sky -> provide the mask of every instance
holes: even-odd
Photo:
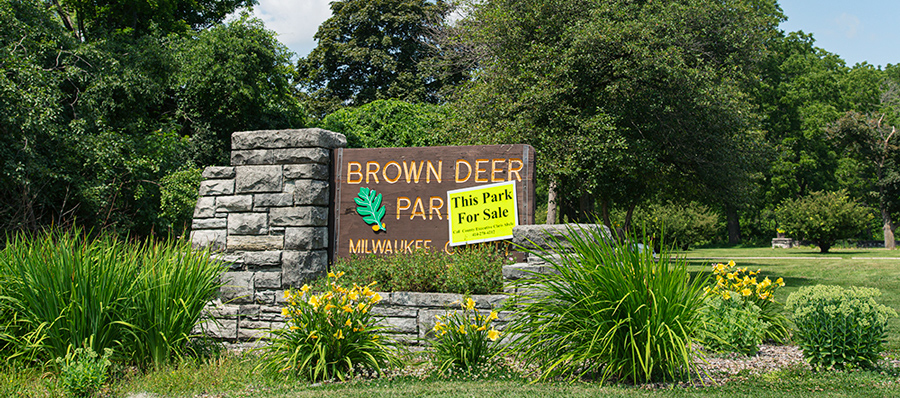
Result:
[[[816,46],[838,55],[850,66],[864,62],[877,66],[900,63],[900,0],[778,0],[788,18],[780,27],[784,32],[801,31],[813,34]],[[268,28],[278,33],[278,39],[300,57],[305,56],[315,47],[314,35],[319,25],[331,15],[329,4],[331,0],[259,0],[259,4],[253,10],[254,15],[262,20]]]

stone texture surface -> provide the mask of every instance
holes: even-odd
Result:
[[[235,195],[233,196],[220,196],[216,198],[216,212],[235,212],[250,211],[253,206],[253,195]]]
[[[330,150],[322,148],[289,148],[285,149],[269,149],[247,150],[234,150],[231,154],[231,162],[233,166],[254,165],[306,164],[311,163],[328,164],[330,161]]]
[[[542,224],[538,225],[521,225],[513,228],[513,243],[517,245],[522,246],[527,250],[543,250],[556,248],[558,243],[564,249],[572,247],[566,238],[567,235],[573,233],[578,234],[588,239],[593,239],[594,234],[590,231],[596,231],[601,236],[610,239],[612,235],[606,226],[601,224]]]
[[[312,180],[298,180],[294,182],[294,203],[297,205],[308,205],[329,206],[329,185],[326,181]],[[299,185],[299,186],[303,187],[299,189],[295,188]]]
[[[268,221],[268,214],[264,213],[232,213],[227,216],[228,224],[227,231],[229,235],[262,235],[267,231]]]
[[[246,271],[239,271],[237,272],[226,272],[222,277],[222,282],[224,286],[220,288],[220,296],[223,301],[237,304],[242,303],[252,302],[253,296],[253,279],[254,273]]]
[[[316,147],[327,148],[345,147],[347,142],[345,135],[315,128],[302,129],[268,130],[237,132],[232,134],[232,150],[253,149],[296,148]]]
[[[280,266],[282,253],[281,251],[250,251],[242,253],[242,263],[249,266],[263,267],[272,266]]]
[[[235,192],[240,193],[271,192],[282,192],[282,179],[281,166],[241,166],[236,168],[235,187]]]
[[[262,193],[253,195],[253,204],[256,208],[265,207],[288,207],[294,205],[294,195],[291,193],[283,193]]]
[[[323,250],[314,250],[310,251],[284,251],[282,257],[282,284],[284,288],[294,287],[296,288],[315,277],[323,275],[327,268],[327,251]]]
[[[218,229],[216,230],[199,230],[191,231],[191,238],[192,246],[195,250],[209,247],[213,250],[224,250],[226,247],[226,229]]]
[[[327,248],[328,231],[328,227],[286,227],[284,234],[284,248],[287,250],[314,250]]]
[[[195,218],[192,222],[191,230],[212,229],[222,229],[226,228],[227,224],[226,219],[222,218]]]
[[[270,271],[260,271],[255,274],[255,289],[278,289],[282,287],[281,279],[283,274],[278,270],[272,270]]]
[[[288,164],[284,165],[283,174],[285,179],[306,179],[329,180],[330,175],[328,166],[324,164],[314,164],[304,164],[294,165]]]
[[[236,236],[229,236],[227,237],[225,249],[232,251],[252,251],[275,250],[281,250],[283,247],[283,236],[255,236],[251,235],[243,236],[238,235]]]
[[[202,177],[206,179],[227,179],[235,177],[235,171],[233,167],[208,166],[202,173]]]
[[[208,180],[202,181],[199,190],[199,196],[208,196],[231,195],[234,193],[234,186],[235,188],[234,180],[229,179],[225,180]]]
[[[306,206],[304,207],[270,208],[269,212],[270,217],[269,220],[271,226],[283,226],[288,227],[301,226],[327,226],[328,222],[327,218],[328,212],[328,207],[320,207]]]
[[[215,213],[216,197],[199,197],[196,204],[194,209],[193,218],[203,218],[214,217]]]

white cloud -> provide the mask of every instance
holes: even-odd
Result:
[[[852,14],[842,13],[835,21],[839,29],[844,33],[846,37],[851,39],[856,38],[859,32],[861,25],[861,23],[858,17]]]
[[[300,56],[305,56],[314,48],[316,44],[313,38],[320,24],[331,16],[330,0],[259,0],[259,4],[255,6],[253,12],[254,16],[262,20],[267,28],[278,33],[278,40]]]

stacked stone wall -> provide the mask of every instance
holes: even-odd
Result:
[[[224,287],[220,291],[221,300],[230,305],[225,315],[255,314],[254,323],[245,324],[248,329],[269,327],[266,309],[274,306],[286,287],[297,286],[325,272],[328,264],[328,235],[332,149],[345,146],[347,141],[343,135],[319,129],[235,132],[232,136],[231,167],[206,167],[193,217],[191,239],[195,249],[210,247],[218,252],[217,256],[231,265],[223,278]],[[248,337],[228,333],[228,338]]]

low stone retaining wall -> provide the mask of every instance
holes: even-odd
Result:
[[[383,300],[372,308],[372,314],[384,317],[381,323],[394,338],[407,345],[418,345],[435,324],[435,315],[442,315],[452,309],[460,309],[459,304],[464,296],[459,294],[402,292],[380,292]],[[205,321],[197,332],[202,331],[211,337],[231,343],[252,341],[267,338],[270,331],[285,327],[285,319],[281,314],[281,309],[285,302],[281,294],[276,305],[242,304],[224,304],[219,300],[210,304],[207,313],[218,321]],[[470,295],[476,303],[476,308],[486,315],[492,310],[498,310],[509,297],[506,293],[496,295]],[[498,319],[493,323],[501,331],[509,321],[510,313],[500,311]]]
[[[267,338],[271,330],[285,327],[285,319],[281,314],[281,309],[286,303],[283,290],[271,290],[270,300],[261,301],[258,293],[254,295],[252,289],[237,289],[225,286],[222,290],[221,298],[209,304],[206,313],[217,321],[207,321],[198,326],[197,333],[202,332],[213,338],[231,343],[248,342]],[[460,294],[403,292],[380,292],[383,300],[373,307],[372,314],[384,317],[381,323],[394,338],[407,345],[420,345],[435,323],[435,315],[443,315],[449,310],[457,309],[464,296]],[[599,229],[602,236],[611,236],[605,227],[597,225],[530,225],[517,227],[513,231],[515,244],[536,250],[558,245],[569,230]],[[507,311],[499,311],[514,292],[511,288],[506,290],[508,294],[482,295],[471,295],[478,309],[486,315],[492,310],[498,310],[499,318],[493,322],[498,330],[504,330],[513,313]],[[523,262],[503,267],[503,278],[508,282],[528,277],[534,273],[552,272],[551,268],[538,256],[526,254]],[[234,296],[242,291],[243,296]],[[564,241],[561,249],[566,248]]]

